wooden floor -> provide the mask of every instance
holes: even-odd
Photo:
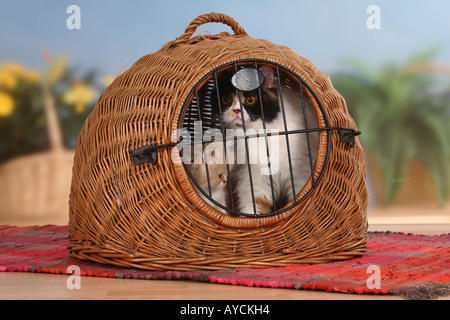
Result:
[[[68,276],[32,273],[16,273],[0,272],[0,300],[18,299],[59,300],[109,299],[120,300],[132,299],[137,300],[213,300],[336,300],[402,300],[402,297],[390,295],[364,295],[337,293],[331,293],[301,290],[287,289],[260,288],[206,283],[192,281],[158,280],[134,280],[84,277],[80,277],[80,289],[68,289],[67,284]],[[432,225],[371,225],[369,231],[383,231],[387,230],[409,232],[433,235],[450,232],[450,224]],[[445,297],[441,300],[450,300],[450,297]]]

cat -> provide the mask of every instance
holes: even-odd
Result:
[[[265,127],[268,133],[275,132],[271,137],[248,138],[246,147],[243,139],[236,139],[235,154],[235,161],[229,178],[231,183],[233,201],[238,212],[249,214],[266,214],[271,213],[282,208],[299,193],[311,175],[311,169],[309,151],[311,151],[311,160],[313,165],[316,159],[319,141],[318,131],[308,133],[310,145],[308,150],[307,133],[301,133],[277,136],[277,132],[306,129],[300,92],[280,83],[276,77],[274,68],[266,65],[259,68],[264,76],[264,81],[259,89],[246,92],[237,90],[231,83],[231,77],[236,72],[233,68],[217,74],[217,85],[211,96],[212,111],[221,118],[228,136],[230,129],[236,137],[257,133]],[[317,118],[313,107],[307,95],[303,92],[303,101],[305,109],[308,128],[317,128]],[[270,169],[267,163],[267,147],[270,154]],[[291,174],[289,156],[291,161],[293,176],[291,180]],[[249,155],[242,160],[242,155],[246,155],[247,148]],[[289,144],[290,155],[287,153]],[[295,194],[291,186],[294,185]],[[280,89],[282,93],[280,100]]]
[[[192,163],[187,164],[193,177],[201,189],[215,201],[221,205],[226,207],[228,188],[228,171],[225,159],[225,154],[223,151],[222,143],[215,142],[205,144],[201,159],[195,157],[199,155],[192,154]],[[227,213],[226,210],[214,203],[195,186],[199,195],[210,205],[222,213]]]

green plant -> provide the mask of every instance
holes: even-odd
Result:
[[[422,162],[432,179],[441,206],[445,204],[449,195],[450,181],[450,115],[448,95],[448,88],[442,90],[439,79],[435,74],[423,72],[421,66],[430,65],[437,51],[432,49],[420,53],[412,57],[402,65],[386,64],[379,68],[372,67],[359,61],[348,60],[350,71],[339,73],[333,77],[333,84],[346,100],[348,107],[358,126],[358,130],[362,131],[361,141],[365,149],[373,155],[381,167],[383,181],[384,203],[389,204],[400,189],[410,162],[416,158]]]

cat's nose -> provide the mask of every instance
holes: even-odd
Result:
[[[239,109],[234,109],[234,111],[237,115],[241,112],[240,111]]]

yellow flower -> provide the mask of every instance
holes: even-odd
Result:
[[[28,82],[33,83],[37,83],[40,81],[41,77],[41,75],[39,71],[33,70],[28,70],[24,75],[24,79]]]
[[[92,102],[95,97],[95,91],[88,86],[78,81],[63,95],[63,101],[67,104],[74,106],[76,112],[81,113],[84,111],[86,104]]]
[[[14,62],[6,62],[0,66],[0,71],[9,73],[15,76],[19,76],[19,77],[23,75],[25,71],[25,69],[21,64]]]
[[[30,83],[36,83],[40,81],[41,75],[38,71],[34,70],[28,70],[20,64],[13,62],[8,62],[0,65],[0,86],[1,86],[7,89],[13,89],[16,87],[18,80],[22,79]]]
[[[6,93],[2,92],[0,92],[0,117],[8,117],[12,112],[14,108],[14,102],[12,97]]]
[[[13,89],[16,87],[17,83],[17,79],[14,75],[9,72],[5,70],[0,69],[0,86],[1,86],[7,89]]]

